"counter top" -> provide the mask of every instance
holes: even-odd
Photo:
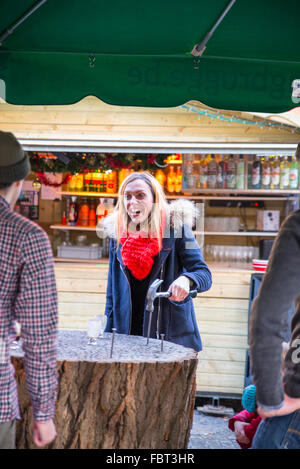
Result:
[[[108,268],[108,258],[98,260],[100,261],[91,263],[88,261],[77,262],[75,261],[68,262],[67,260],[61,260],[59,261],[55,260],[55,269],[70,269],[70,268],[78,270],[82,269],[86,270],[87,269]],[[251,274],[257,272],[253,269],[251,264],[241,263],[236,263],[232,264],[228,263],[208,263],[208,267],[213,271],[218,272],[230,272],[247,273]]]

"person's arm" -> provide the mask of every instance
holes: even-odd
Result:
[[[296,211],[285,220],[276,239],[269,258],[269,263],[257,296],[254,301],[251,311],[249,332],[250,338],[250,356],[254,382],[256,386],[258,413],[262,410],[269,412],[281,408],[284,404],[284,396],[282,378],[282,343],[284,339],[284,334],[288,326],[288,312],[293,302],[300,292],[300,211]],[[292,371],[285,380],[286,391],[291,397],[300,397],[300,393],[295,396],[293,388],[295,381],[299,380],[300,370],[299,365],[292,365]]]
[[[272,409],[272,408],[269,410],[264,407],[258,407],[258,412],[261,417],[264,418],[276,417],[286,415],[294,412],[295,411],[300,409],[300,398],[292,398],[285,393],[284,394],[284,398],[283,405],[279,408]]]
[[[19,273],[19,289],[14,308],[15,318],[21,325],[21,333],[23,340],[25,356],[25,366],[26,382],[32,405],[34,422],[34,437],[37,444],[45,444],[55,437],[55,428],[52,421],[54,415],[57,387],[56,355],[57,349],[57,324],[58,316],[57,293],[52,252],[50,244],[46,234],[41,230],[27,234],[21,246],[20,251],[22,269]]]
[[[228,422],[228,426],[230,430],[234,431],[234,425],[236,421],[242,422],[248,424],[250,423],[252,419],[256,417],[257,414],[248,412],[247,410],[242,410],[242,411],[236,414],[232,417],[230,418]]]
[[[212,281],[211,273],[205,262],[200,248],[190,228],[185,225],[182,232],[182,237],[177,239],[175,246],[184,272],[170,285],[169,290],[172,291],[172,296],[169,300],[178,301],[182,301],[188,296],[190,289],[195,289],[199,292],[207,291],[211,287]]]

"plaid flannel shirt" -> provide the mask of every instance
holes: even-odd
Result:
[[[13,338],[14,321],[18,321],[21,325],[21,332],[25,357],[25,365],[26,383],[32,405],[34,420],[44,422],[53,417],[56,399],[57,385],[56,357],[57,343],[57,294],[52,251],[47,235],[39,226],[16,213],[12,210],[6,200],[0,194],[0,422],[10,421],[16,418],[20,418],[16,383],[14,377],[14,368],[10,360],[9,346]]]

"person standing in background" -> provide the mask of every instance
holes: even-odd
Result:
[[[12,133],[0,131],[0,302],[0,449],[10,449],[15,447],[15,420],[20,418],[16,383],[14,377],[14,368],[10,360],[10,344],[14,340],[13,331],[15,321],[20,322],[23,342],[26,382],[31,401],[33,413],[33,438],[36,446],[43,446],[51,442],[56,436],[55,426],[53,421],[57,388],[56,356],[57,322],[57,295],[52,250],[46,233],[36,224],[14,212],[13,208],[21,193],[23,181],[30,172],[30,164],[28,156]]]
[[[258,294],[253,303],[250,316],[249,336],[251,365],[253,376],[253,382],[256,386],[257,412],[264,419],[258,428],[252,445],[252,449],[300,448],[300,354],[299,350],[300,340],[300,209],[288,216],[283,223],[270,253],[268,266],[259,290]],[[295,311],[291,323],[291,335],[290,346],[284,362],[284,375],[282,379],[282,361],[281,354],[285,331],[288,327],[288,313],[294,301]]]

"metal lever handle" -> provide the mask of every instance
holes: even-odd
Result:
[[[192,296],[190,297],[195,298],[196,297],[198,292],[196,291],[198,290],[191,290],[189,294],[189,296]]]
[[[173,294],[169,291],[165,292],[158,292],[156,295],[156,297],[164,297],[168,298]],[[189,292],[189,296],[192,298],[194,298],[196,297],[198,292],[196,291],[198,290],[192,290]]]

